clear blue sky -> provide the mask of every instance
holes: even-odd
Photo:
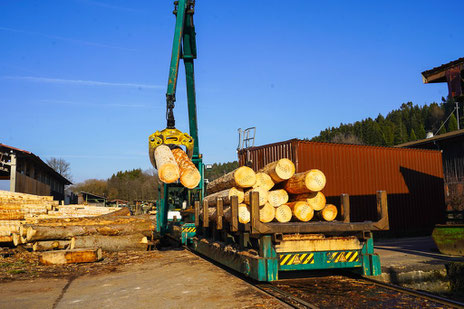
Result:
[[[257,126],[257,145],[295,138],[313,137],[325,128],[387,113],[408,100],[421,105],[435,101],[448,94],[446,84],[422,85],[420,72],[463,56],[464,46],[462,16],[464,1],[225,1],[197,0],[195,17],[198,49],[196,76],[200,145],[206,163],[231,161],[236,159],[237,129]],[[172,14],[173,1],[59,0],[24,1],[4,0],[0,2],[0,103],[2,116],[0,142],[31,151],[42,158],[61,157],[70,161],[75,182],[91,178],[107,178],[115,171],[136,168],[150,169],[147,151],[147,136],[165,127],[165,95],[175,18]],[[181,70],[175,113],[178,129],[188,131],[184,74]]]

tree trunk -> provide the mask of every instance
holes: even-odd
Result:
[[[65,264],[78,263],[95,262],[102,259],[102,251],[99,247],[98,249],[84,249],[64,250],[48,251],[42,253],[39,259],[40,263],[44,265]]]
[[[229,205],[231,202],[231,197],[236,195],[238,199],[238,203],[242,203],[244,199],[244,194],[243,189],[234,187],[232,188],[223,190],[212,194],[205,197],[205,200],[209,201],[208,202],[209,206],[215,206],[217,198],[222,198],[225,205]]]
[[[246,191],[245,190],[244,199],[244,203],[248,205],[252,204],[251,203],[251,192],[258,192],[259,194],[259,205],[261,206],[265,205],[268,201],[268,197],[269,193],[266,189],[261,187],[256,187],[258,188],[253,188]]]
[[[263,168],[259,171],[268,174],[272,179],[275,183],[278,183],[291,178],[294,175],[295,171],[295,166],[291,160],[285,158],[277,161],[272,162],[268,164]]]
[[[288,222],[291,220],[292,216],[292,211],[290,207],[287,205],[285,204],[280,206],[275,209],[275,219],[279,222],[283,223]]]
[[[314,214],[314,211],[310,205],[305,201],[298,201],[296,202],[292,202],[287,204],[292,210],[293,216],[300,221],[305,222],[309,221],[313,218]]]
[[[158,176],[161,181],[165,183],[172,183],[178,180],[180,176],[179,168],[171,150],[168,146],[164,145],[159,145],[154,151],[154,156],[156,164],[158,171]]]
[[[143,222],[150,223],[151,221],[148,215],[142,215],[140,216],[97,216],[93,217],[71,218],[45,218],[47,219],[33,218],[26,221],[27,223],[22,225],[23,228],[27,228],[29,225],[52,226],[62,226],[85,225],[102,225],[123,224],[138,223]]]
[[[298,173],[284,183],[284,188],[288,193],[295,194],[300,194],[312,192],[316,192],[320,191],[325,187],[326,181],[326,177],[321,171],[316,169],[313,169],[302,173]]]
[[[319,211],[323,209],[324,208],[326,204],[326,200],[325,195],[321,192],[314,192],[310,193],[307,193],[294,196],[291,199],[291,201],[306,201],[315,211]]]
[[[216,192],[234,187],[241,188],[249,188],[253,186],[256,182],[256,174],[250,167],[242,166],[231,172],[223,176],[216,179],[208,184],[207,189],[209,195]]]
[[[319,217],[324,220],[327,221],[332,221],[336,219],[338,212],[337,207],[331,204],[327,204],[319,213]]]
[[[33,243],[33,251],[46,251],[60,249],[68,249],[70,245],[71,241],[61,240],[53,240],[49,241],[41,241]]]
[[[152,222],[132,222],[134,223],[107,225],[93,225],[71,226],[46,226],[32,225],[27,228],[27,236],[26,238],[28,242],[32,241],[43,240],[66,239],[76,236],[94,235],[97,234],[109,236],[126,235],[137,233],[141,233],[147,236],[151,236],[154,229]]]
[[[260,172],[256,173],[256,182],[253,188],[260,187],[268,191],[272,189],[274,186],[274,182],[271,177],[267,174],[265,173]]]
[[[268,200],[271,206],[272,205],[274,207],[278,207],[288,202],[289,197],[287,192],[284,190],[282,189],[279,189],[275,190],[269,191]]]
[[[276,210],[277,209],[268,203],[267,203],[262,207],[260,209],[260,213],[259,211],[260,217],[260,221],[264,223],[267,223],[273,221],[275,217]]]
[[[187,154],[181,149],[176,149],[172,150],[173,155],[176,162],[179,167],[180,171],[180,181],[182,185],[190,189],[197,187],[201,180],[201,176],[199,171],[190,159],[189,159]]]
[[[132,234],[134,235],[114,236],[103,236],[99,235],[85,236],[76,236],[71,239],[71,244],[70,249],[83,248],[100,248],[104,251],[109,251],[111,252],[133,250],[136,251],[147,251],[148,245],[148,241],[147,237],[141,234]]]

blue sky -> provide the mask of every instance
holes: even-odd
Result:
[[[462,26],[464,1],[225,1],[197,0],[195,17],[198,51],[196,77],[200,146],[206,163],[236,160],[237,128],[257,127],[256,144],[264,144],[294,138],[313,137],[325,128],[387,113],[408,101],[421,105],[435,101],[448,94],[445,84],[423,85],[419,72],[463,56],[464,44]],[[82,181],[89,178],[106,178],[116,171],[135,168],[150,169],[147,151],[147,139],[150,134],[165,127],[165,96],[175,18],[172,14],[172,1],[47,0],[33,1],[2,0],[0,4],[0,103],[2,115],[0,142],[31,151],[43,158],[62,157],[70,162],[74,181]],[[188,132],[188,123],[183,70],[181,70],[175,112],[177,128]]]

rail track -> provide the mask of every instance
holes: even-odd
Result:
[[[403,308],[464,308],[464,303],[434,295],[426,292],[418,291],[394,285],[382,283],[377,281],[362,277],[356,277],[340,275],[317,277],[298,279],[287,279],[281,280],[271,283],[254,283],[254,286],[266,293],[276,298],[293,308]]]

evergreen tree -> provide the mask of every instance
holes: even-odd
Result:
[[[413,141],[417,140],[417,139],[414,129],[411,129],[409,140],[409,141]]]
[[[419,139],[425,139],[426,137],[426,132],[423,124],[420,124],[419,128],[416,135],[418,138]]]
[[[457,121],[455,116],[453,112],[450,117],[447,123],[447,131],[450,132],[457,130]]]
[[[440,127],[441,127],[438,133],[438,134],[442,134],[446,133],[446,129],[444,125],[443,126],[443,121],[441,121]]]

